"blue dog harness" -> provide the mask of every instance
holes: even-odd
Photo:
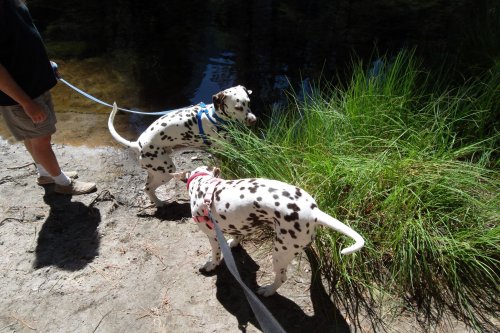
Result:
[[[203,128],[202,122],[202,118],[203,114],[205,114],[208,120],[215,126],[217,130],[221,130],[223,124],[224,126],[227,122],[218,116],[213,109],[212,107],[210,111],[209,110],[205,103],[201,102],[197,105],[201,108],[200,109],[197,114],[197,119],[200,136],[205,144],[208,145],[210,144]]]

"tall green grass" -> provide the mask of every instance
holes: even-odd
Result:
[[[423,71],[412,52],[403,51],[393,60],[384,59],[376,75],[361,64],[355,64],[351,80],[342,87],[322,82],[308,92],[291,92],[286,108],[275,109],[257,130],[229,129],[233,140],[229,143],[220,142],[215,152],[221,163],[226,177],[263,177],[277,179],[302,187],[314,196],[320,208],[351,226],[366,238],[366,247],[352,256],[339,256],[340,249],[348,246],[349,240],[335,232],[320,227],[315,242],[315,248],[321,259],[325,274],[338,298],[348,305],[356,306],[353,294],[379,303],[386,297],[398,297],[429,320],[438,319],[445,308],[476,329],[492,328],[489,318],[498,307],[499,220],[498,131],[500,72],[499,63],[482,77],[471,80],[458,87],[447,87],[444,78],[438,79]]]

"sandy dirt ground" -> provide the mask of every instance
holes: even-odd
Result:
[[[203,274],[199,270],[210,255],[210,247],[206,237],[191,220],[187,192],[181,183],[171,182],[159,189],[160,197],[170,200],[169,206],[160,209],[152,208],[142,189],[147,174],[139,167],[134,153],[115,144],[106,129],[107,114],[84,114],[68,112],[59,114],[58,131],[54,138],[54,149],[64,170],[77,170],[81,180],[94,181],[99,186],[95,193],[82,196],[65,196],[54,194],[52,185],[42,187],[37,185],[35,169],[23,146],[6,140],[9,136],[0,120],[0,152],[0,332],[262,332],[240,287],[223,264],[212,274]],[[288,271],[289,280],[279,289],[277,294],[261,300],[287,332],[467,332],[462,323],[453,320],[422,330],[414,316],[405,314],[395,317],[380,310],[373,311],[384,321],[384,330],[380,325],[376,330],[369,318],[358,312],[355,325],[341,305],[332,301],[325,284],[315,275],[317,265],[311,256],[303,254],[294,260]],[[270,252],[272,244],[254,239],[245,241],[233,253],[243,280],[252,290],[273,279]],[[188,170],[202,164],[213,163],[208,154],[198,151],[186,150],[175,153],[174,159],[179,170]],[[125,116],[119,115],[116,126],[119,132],[133,136]]]
[[[163,209],[147,208],[149,203],[142,191],[145,174],[137,165],[135,154],[123,149],[74,147],[55,145],[55,150],[65,170],[78,170],[80,179],[96,181],[98,186],[97,192],[83,196],[64,196],[53,193],[53,185],[42,187],[37,185],[34,168],[21,145],[0,140],[0,189],[1,193],[0,216],[0,332],[261,332],[242,291],[224,266],[209,276],[198,271],[209,256],[210,248],[206,237],[190,219],[187,192],[179,182],[166,185],[159,195],[172,201]],[[309,263],[303,258],[298,258],[290,269],[290,282],[284,285],[279,294],[264,301],[288,332],[307,332],[343,331],[348,331],[348,324],[327,307],[319,315],[314,314],[310,299]],[[246,241],[243,248],[235,248],[234,255],[246,283],[253,288],[272,279],[268,247]],[[204,163],[198,160],[191,162],[191,157],[200,156],[199,152],[184,151],[175,156],[180,168]],[[263,271],[256,272],[261,264]]]

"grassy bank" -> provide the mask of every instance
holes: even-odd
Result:
[[[215,154],[221,159],[226,177],[263,177],[277,179],[302,187],[315,197],[320,208],[350,225],[367,239],[365,249],[353,255],[340,257],[339,251],[348,245],[349,240],[335,232],[321,228],[316,238],[315,248],[322,261],[323,272],[330,282],[335,297],[355,313],[355,308],[365,301],[383,303],[385,299],[398,297],[403,308],[417,310],[424,324],[431,324],[447,309],[479,330],[492,329],[488,319],[498,307],[499,219],[498,129],[500,72],[498,64],[482,76],[466,82],[458,87],[447,86],[444,77],[437,78],[423,71],[411,52],[402,52],[393,60],[382,59],[376,71],[356,64],[351,80],[342,87],[321,83],[304,93],[292,92],[287,107],[274,110],[258,130],[230,129],[234,142],[222,144]]]

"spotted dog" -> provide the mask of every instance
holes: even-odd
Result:
[[[342,254],[349,254],[359,250],[364,246],[364,240],[356,231],[320,210],[311,195],[298,187],[275,180],[256,178],[229,180],[218,179],[220,169],[201,166],[190,172],[173,173],[174,177],[187,183],[192,215],[195,221],[199,223],[199,228],[208,236],[212,249],[212,258],[202,267],[207,271],[212,271],[221,262],[221,253],[212,221],[208,216],[208,208],[212,217],[218,224],[223,232],[235,237],[227,242],[231,248],[238,245],[243,236],[251,233],[263,225],[270,225],[275,231],[273,258],[273,266],[275,277],[273,284],[260,287],[257,292],[265,297],[274,294],[287,278],[286,273],[288,264],[300,251],[312,242],[314,235],[315,227],[321,224],[337,231],[353,239],[355,243],[341,251]]]
[[[173,149],[183,147],[203,147],[211,144],[210,138],[216,137],[221,126],[227,121],[237,121],[250,125],[256,122],[256,117],[250,110],[250,97],[251,91],[240,85],[212,95],[213,104],[206,105],[202,103],[169,113],[161,117],[148,127],[139,137],[136,141],[128,141],[117,133],[113,125],[114,118],[117,112],[117,107],[115,103],[108,121],[108,129],[115,140],[122,144],[138,151],[141,167],[147,170],[148,176],[144,189],[150,199],[157,207],[165,205],[156,195],[156,189],[163,184],[167,183],[173,176],[169,175],[176,170],[170,155]]]

